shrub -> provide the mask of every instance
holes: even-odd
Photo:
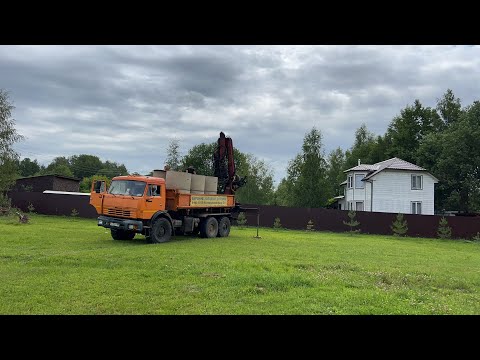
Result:
[[[356,233],[360,232],[360,229],[355,229],[354,231],[354,227],[360,225],[360,221],[359,223],[355,218],[356,216],[356,212],[352,210],[351,209],[348,213],[348,218],[349,216],[350,220],[349,222],[343,221],[344,224],[348,226],[349,226],[350,230],[349,229],[350,234]]]
[[[407,221],[403,219],[403,214],[399,213],[398,213],[395,220],[390,227],[391,227],[392,231],[395,236],[404,236],[408,230]]]
[[[448,226],[448,222],[446,218],[444,217],[443,216],[439,222],[438,232],[437,233],[440,239],[441,238],[446,239],[451,238],[451,227]]]
[[[476,232],[478,233],[471,239],[476,242],[480,242],[480,232]]]
[[[273,228],[277,229],[281,228],[281,225],[280,218],[276,217],[273,224]]]
[[[22,213],[22,212],[19,208],[13,207],[9,207],[11,208],[7,208],[7,211],[6,216],[14,217],[19,215],[16,213]]]
[[[245,224],[246,226],[247,220],[244,212],[240,212],[236,221],[237,225],[240,225],[238,226],[243,227]]]
[[[75,218],[76,217],[80,214],[79,213],[75,208],[73,208],[71,214],[71,216]]]
[[[28,207],[27,207],[29,211],[29,213],[34,213],[35,209],[34,205],[31,203],[29,203]]]
[[[10,208],[4,207],[0,207],[0,216],[8,216],[10,212]]]
[[[307,224],[306,230],[309,231],[314,231],[314,224],[312,220],[310,219]]]

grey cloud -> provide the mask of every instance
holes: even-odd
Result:
[[[210,96],[214,96],[220,94],[225,88],[229,89],[235,81],[236,76],[241,72],[241,68],[235,64],[230,63],[223,59],[202,57],[180,57],[161,62],[164,71],[171,71],[173,74],[172,78],[176,81],[179,87],[189,91],[193,91]]]
[[[286,163],[300,151],[304,135],[314,125],[323,132],[326,153],[339,146],[345,149],[352,145],[355,130],[364,122],[375,134],[383,134],[392,118],[418,97],[425,106],[435,106],[436,100],[450,87],[465,106],[477,99],[480,80],[480,47],[358,46],[92,46],[0,47],[0,87],[9,91],[16,107],[14,114],[18,127],[28,133],[29,139],[18,146],[26,156],[47,162],[56,156],[66,156],[81,152],[95,154],[102,158],[124,163],[130,171],[146,172],[163,165],[168,142],[175,137],[181,140],[182,153],[200,142],[214,142],[220,130],[232,135],[235,145],[241,150],[269,160],[274,167],[277,182],[285,173]],[[57,133],[52,143],[52,131]]]

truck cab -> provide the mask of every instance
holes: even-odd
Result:
[[[96,210],[99,215],[98,220],[98,226],[102,226],[111,229],[112,238],[116,240],[132,240],[136,233],[146,235],[149,240],[152,218],[156,215],[163,214],[168,219],[169,224],[165,226],[165,239],[171,235],[173,222],[171,218],[165,213],[166,195],[165,180],[161,178],[146,176],[131,176],[120,176],[113,178],[110,186],[107,190],[105,181],[97,181],[92,184],[90,199],[90,203]]]
[[[98,214],[109,215],[122,218],[145,219],[150,219],[154,213],[160,210],[165,210],[166,196],[165,179],[146,176],[119,176],[114,178],[108,190],[106,188],[104,181],[98,181],[92,184],[90,203],[96,209]]]

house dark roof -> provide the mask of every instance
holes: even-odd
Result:
[[[343,172],[356,171],[369,171],[370,173],[365,176],[364,181],[374,176],[380,172],[386,169],[400,170],[415,171],[428,171],[421,167],[401,159],[395,157],[390,159],[370,165],[368,164],[362,164],[352,168],[346,170]],[[437,181],[439,180],[434,177]]]
[[[52,174],[48,175],[41,175],[25,177],[18,178],[18,180],[28,179],[44,177],[56,177],[61,178],[78,181],[80,181],[83,179],[61,175],[55,175]]]
[[[45,190],[61,191],[74,192],[78,192],[81,180],[76,178],[67,176],[59,175],[42,175],[38,176],[24,177],[16,180],[15,184],[12,188],[12,191],[24,191],[41,192]]]

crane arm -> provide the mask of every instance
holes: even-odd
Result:
[[[246,178],[241,178],[236,174],[236,170],[234,158],[234,151],[232,139],[228,137],[227,138],[222,131],[217,142],[217,147],[214,153],[213,159],[214,167],[214,176],[218,177],[219,189],[218,193],[230,194],[234,194],[237,189],[246,183]]]

